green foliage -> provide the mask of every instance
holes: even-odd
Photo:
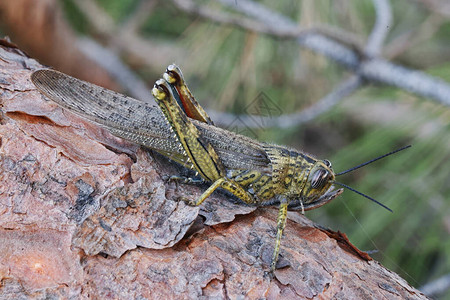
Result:
[[[74,4],[72,0],[64,0],[60,1],[62,2],[65,12],[65,16],[67,19],[72,25],[75,30],[81,33],[85,33],[85,35],[88,31],[88,23],[86,19],[75,4]]]
[[[96,1],[114,20],[119,21],[123,20],[124,17],[128,15],[139,2],[139,0],[96,0]]]
[[[144,35],[148,36],[152,36],[152,38],[171,38],[176,39],[184,32],[185,28],[189,26],[193,22],[193,18],[189,16],[184,14],[180,15],[178,10],[168,3],[167,5],[161,6],[156,6],[154,10],[147,20],[143,25],[141,29]],[[167,22],[167,20],[177,20],[173,22]],[[161,26],[162,23],[165,26]]]

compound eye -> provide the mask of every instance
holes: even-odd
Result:
[[[329,172],[325,170],[321,169],[322,170],[317,170],[313,175],[311,182],[311,187],[315,189],[320,189],[325,186],[325,185],[328,181],[328,176]]]
[[[323,162],[328,168],[332,168],[330,167],[332,166],[330,161],[325,159],[324,158]]]

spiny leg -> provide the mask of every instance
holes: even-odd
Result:
[[[212,125],[213,123],[206,112],[196,100],[190,91],[184,79],[184,77],[179,67],[173,64],[168,66],[163,76],[166,81],[174,90],[173,96],[179,105],[181,109],[185,112],[187,116],[195,119]],[[186,183],[200,184],[205,182],[204,178],[199,179],[190,178],[179,176],[171,176],[170,180]]]
[[[187,201],[190,205],[197,206],[201,204],[205,200],[218,188],[220,187],[230,192],[239,198],[246,203],[249,204],[255,203],[255,200],[250,194],[234,181],[227,178],[220,178],[213,183],[195,202]]]
[[[202,137],[200,132],[195,126],[187,117],[176,102],[174,98],[170,87],[168,83],[161,79],[156,82],[152,91],[157,103],[160,107],[167,120],[174,131],[176,136],[197,172],[204,178],[209,181],[213,182],[225,176],[225,169],[213,147]]]
[[[199,205],[214,192],[217,188],[221,186],[221,185],[224,181],[224,178],[221,178],[217,180],[194,202],[188,201],[190,205],[197,206]]]
[[[170,85],[165,81],[161,79],[156,82],[152,92],[156,101],[166,118],[185,152],[196,171],[206,180],[213,182],[213,185],[209,188],[192,204],[199,205],[217,188],[221,187],[229,191],[247,203],[254,203],[254,198],[238,184],[232,180],[227,178],[225,169],[219,157],[212,146],[202,137],[200,132],[195,126],[187,117],[177,103],[172,92]]]
[[[226,179],[221,185],[222,188],[228,191],[234,195],[239,198],[247,204],[252,204],[256,203],[256,199],[246,190],[240,185],[233,180],[229,179]]]
[[[280,205],[278,214],[277,223],[277,233],[275,246],[272,259],[271,266],[271,271],[274,272],[275,270],[278,259],[283,231],[285,227],[286,223],[287,215],[288,204],[285,198],[284,200],[280,201]]]
[[[163,77],[176,91],[180,99],[176,99],[181,108],[182,108],[188,117],[192,118],[205,123],[209,124],[214,125],[212,121],[207,113],[195,99],[189,89],[185,81],[180,68],[173,64],[168,66],[165,73],[164,73]]]

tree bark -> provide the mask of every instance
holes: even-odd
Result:
[[[352,246],[344,235],[321,229],[302,215],[290,213],[281,248],[280,267],[271,278],[268,274],[275,239],[277,210],[269,208],[256,209],[234,203],[226,194],[216,192],[199,207],[186,206],[180,198],[197,198],[206,187],[170,183],[165,178],[185,171],[159,155],[112,136],[99,127],[61,109],[38,92],[29,79],[30,74],[41,66],[8,42],[0,40],[0,105],[1,111],[0,134],[0,279],[0,298],[42,298],[123,299],[198,298],[204,296],[213,298],[286,299],[320,298],[353,299],[423,299],[427,298],[404,280]]]

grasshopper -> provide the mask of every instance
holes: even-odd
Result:
[[[407,146],[340,173],[335,174],[329,161],[317,159],[310,155],[291,148],[259,142],[241,135],[216,127],[208,115],[195,99],[189,89],[179,68],[171,64],[161,78],[156,83],[151,91],[159,108],[120,94],[77,79],[56,71],[46,69],[35,71],[31,76],[32,81],[39,91],[61,106],[103,126],[113,134],[157,151],[185,167],[193,169],[203,180],[212,183],[199,198],[193,201],[189,200],[188,204],[198,206],[213,193],[217,188],[221,188],[233,194],[247,204],[258,206],[279,205],[276,240],[270,268],[272,272],[276,269],[283,232],[286,222],[288,210],[310,210],[326,204],[341,194],[343,189],[335,189],[334,184],[343,186],[389,209],[374,199],[336,181],[335,177],[354,170],[374,161],[409,147]]]

